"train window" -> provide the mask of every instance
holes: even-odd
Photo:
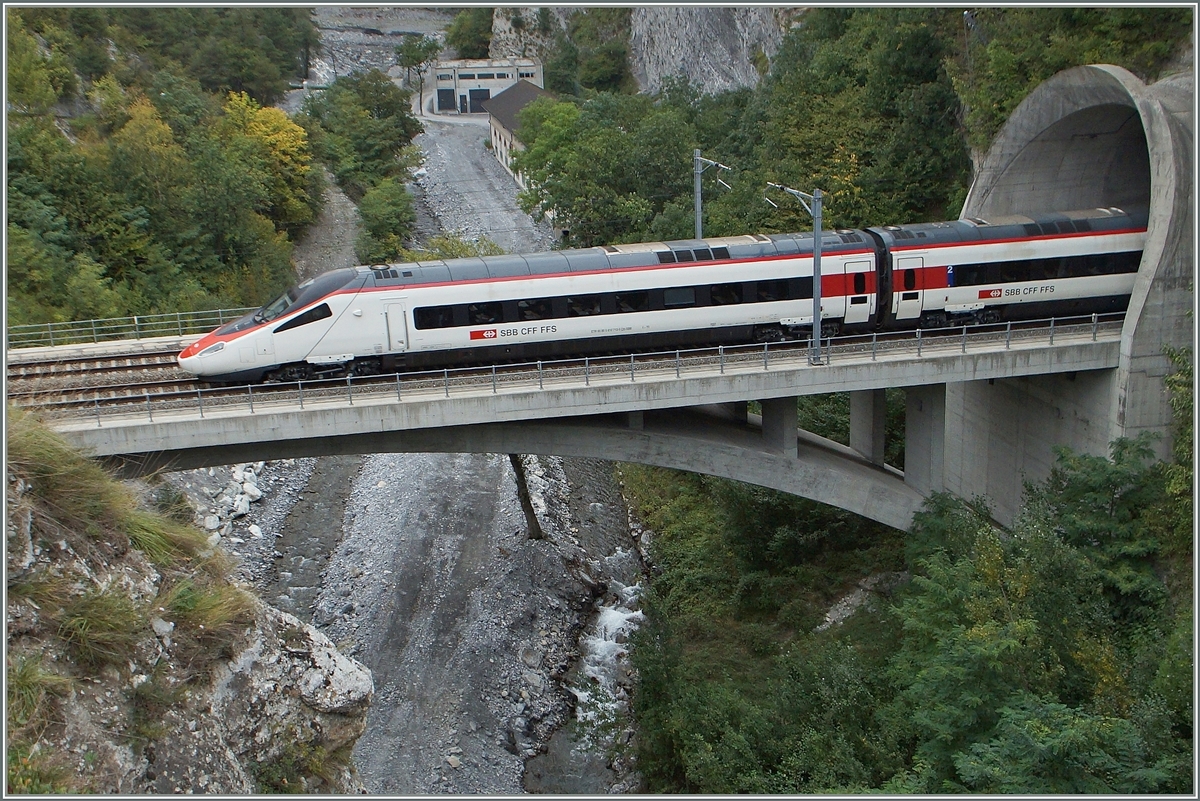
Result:
[[[868,298],[864,296],[859,297],[853,297],[849,300],[851,305],[860,305],[868,303]]]
[[[322,303],[292,318],[275,329],[273,333],[279,333],[323,319],[331,317],[332,313],[327,303]]]
[[[855,294],[862,294],[866,292],[866,286],[865,273],[853,273],[853,290]]]
[[[961,286],[967,286],[978,285],[986,283],[986,265],[980,264],[971,264],[967,265],[959,265],[955,267],[955,284]]]
[[[649,293],[645,291],[638,292],[630,292],[615,294],[616,308],[618,313],[647,311],[649,308]]]
[[[916,286],[916,271],[911,269],[903,271],[903,288],[906,290],[913,290]]]
[[[566,299],[568,316],[573,317],[595,315],[601,313],[601,295],[585,295],[583,296],[573,296]]]
[[[727,247],[713,247],[712,251],[714,259],[724,260],[730,258],[730,254]]]
[[[688,262],[693,260],[693,252],[688,248],[687,250],[680,250],[674,251],[678,262]]]
[[[656,252],[660,263],[675,263],[676,259],[675,254],[671,250]]]
[[[721,285],[713,285],[710,289],[711,301],[712,305],[725,305],[741,303],[743,299],[742,294],[742,288],[740,284],[723,284]]]
[[[417,329],[433,329],[450,327],[454,325],[453,310],[450,306],[416,308],[414,312],[415,325]]]
[[[694,250],[694,258],[697,260],[712,260],[712,252],[706,248],[703,248]]]
[[[1074,221],[1077,232],[1088,232],[1092,230],[1090,221],[1086,219],[1079,219]]]
[[[520,320],[533,320],[550,319],[554,317],[551,298],[543,298],[534,300],[521,300],[517,302],[518,316]]]
[[[497,302],[483,303],[469,304],[467,309],[468,325],[483,324],[503,322],[503,312],[501,303]]]
[[[788,299],[788,283],[786,279],[783,280],[767,281],[758,281],[756,285],[756,298],[757,302],[768,302],[784,300]]]
[[[696,302],[696,295],[694,287],[664,288],[664,307],[669,308],[673,308],[694,306]]]

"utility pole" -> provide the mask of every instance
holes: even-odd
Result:
[[[701,209],[702,205],[701,194],[701,176],[705,169],[715,166],[720,169],[731,171],[730,167],[702,157],[700,149],[694,149],[694,211],[695,223],[694,227],[696,240],[702,238],[702,228]],[[718,179],[719,183],[729,188],[728,185]]]
[[[768,186],[785,192],[797,198],[812,217],[814,229],[813,264],[813,340],[816,345],[809,358],[810,364],[817,365],[823,364],[821,352],[821,260],[822,238],[822,192],[817,188],[811,195],[779,184],[768,182]]]

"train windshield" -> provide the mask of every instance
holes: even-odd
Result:
[[[332,292],[345,286],[359,273],[351,267],[327,272],[290,289],[270,303],[264,306],[253,315],[254,321],[258,323],[270,322],[294,307],[304,306]]]

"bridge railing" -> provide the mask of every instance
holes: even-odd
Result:
[[[1098,341],[1102,333],[1107,341],[1120,332],[1123,314],[1113,314],[996,324],[846,336],[822,340],[823,365],[811,364],[812,340],[800,340],[580,358],[366,376],[355,376],[230,387],[197,386],[194,390],[167,392],[106,399],[95,398],[36,404],[43,415],[59,419],[94,416],[97,427],[107,420],[125,422],[139,418],[153,423],[156,414],[189,413],[202,418],[214,414],[257,412],[288,407],[343,405],[384,400],[395,402],[481,394],[673,379],[688,375],[804,368],[819,369],[837,362],[882,360],[902,356],[921,358],[1026,347],[1029,342]]]
[[[253,311],[255,307],[160,314],[78,321],[9,326],[8,331],[8,348],[21,348],[89,343],[118,340],[207,333],[217,327]]]

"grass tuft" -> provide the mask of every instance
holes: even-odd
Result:
[[[8,409],[8,425],[7,438],[9,470],[30,483],[31,492],[45,511],[67,530],[87,531],[95,535],[104,529],[114,529],[133,510],[135,503],[130,493],[112,479],[102,467],[80,455],[59,435],[43,425],[31,414],[10,405]]]
[[[191,579],[182,579],[159,595],[154,607],[164,609],[167,617],[176,624],[174,638],[179,648],[180,660],[189,664],[195,669],[220,657],[232,655],[232,647],[244,629],[254,621],[255,599],[244,590],[228,584],[216,583],[206,586]]]
[[[128,596],[115,588],[90,591],[71,600],[57,615],[58,634],[68,645],[73,655],[82,663],[93,666],[119,663],[125,659],[144,633],[146,626],[145,615]]]
[[[48,697],[62,697],[69,692],[74,683],[72,678],[44,669],[41,655],[33,656],[11,656],[6,667],[6,704],[7,718],[10,728],[25,726],[45,719],[45,705]]]

